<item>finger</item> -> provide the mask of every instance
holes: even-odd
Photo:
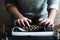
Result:
[[[15,26],[17,21],[17,20],[15,20],[14,23]]]
[[[28,21],[25,21],[26,24],[29,28],[30,25]]]
[[[20,21],[23,26],[25,26],[24,22],[25,21],[21,20]]]
[[[20,20],[18,18],[18,26],[21,26]]]
[[[52,25],[51,21],[50,23],[49,21],[48,27],[51,27]]]
[[[28,27],[25,27],[26,30],[28,30]]]
[[[39,21],[43,20],[43,18],[41,18],[37,21]]]
[[[32,23],[33,22],[29,19],[28,18],[28,22]]]
[[[45,24],[46,27],[49,23],[49,21],[46,21]]]
[[[53,23],[51,27],[52,27],[53,29],[54,25]]]
[[[25,27],[22,28],[28,30],[28,29],[29,28],[25,26]]]
[[[40,25],[44,23],[45,23],[46,20],[42,20],[39,24]]]

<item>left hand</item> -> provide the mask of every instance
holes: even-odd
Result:
[[[42,25],[48,27],[54,27],[54,21],[48,18],[47,19],[41,18],[37,21],[39,21],[39,25]]]

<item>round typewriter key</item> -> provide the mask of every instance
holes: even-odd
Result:
[[[34,25],[32,25],[33,29],[34,31]]]
[[[29,30],[30,32],[31,27],[30,25]]]
[[[32,29],[29,30],[32,31]]]
[[[38,29],[37,28],[34,24],[34,30]]]
[[[38,28],[40,27],[36,25],[37,29]]]
[[[30,26],[29,30],[32,31],[32,26]]]
[[[35,26],[35,29],[37,29],[37,26]]]
[[[40,29],[39,28],[36,24],[36,30]]]
[[[33,26],[32,25],[31,29],[34,30]]]

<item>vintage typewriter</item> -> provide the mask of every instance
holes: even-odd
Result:
[[[21,35],[21,36],[24,36],[25,35],[26,36],[27,35],[28,36],[30,34],[32,37],[33,35],[40,36],[40,35],[43,36],[43,35],[49,36],[49,35],[53,35],[54,32],[53,32],[53,29],[52,28],[48,28],[48,27],[41,27],[36,25],[32,25],[27,29],[25,27],[18,27],[18,26],[16,26],[12,29],[12,35],[18,36]],[[34,33],[34,34],[32,35],[32,34],[29,33]],[[35,34],[35,33],[38,33],[38,34]],[[21,34],[20,34],[21,33]],[[46,33],[46,34],[45,34]],[[26,35],[25,34],[26,34]]]
[[[41,27],[37,25],[32,25],[27,29],[24,27],[19,27],[17,26],[13,27],[12,32],[12,36],[20,38],[19,37],[23,37],[21,38],[22,40],[24,36],[25,39],[29,38],[28,37],[32,37],[32,40],[34,39],[35,40],[35,36],[38,40],[55,40],[54,32],[52,28],[45,27]],[[27,38],[26,38],[26,37],[27,37]]]

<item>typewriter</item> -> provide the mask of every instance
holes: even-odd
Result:
[[[53,28],[45,27],[41,27],[37,25],[31,25],[27,30],[25,27],[21,27],[17,26],[13,27],[12,32],[12,36],[15,37],[20,38],[20,36],[22,40],[24,40],[23,37],[26,39],[37,40],[37,39],[40,40],[55,40],[56,36],[55,38]],[[36,38],[35,39],[35,37],[36,37]]]
[[[25,29],[27,28],[23,27],[24,28],[16,26],[12,29],[12,35],[15,36],[52,36],[54,33],[52,28],[44,27],[40,27],[36,25],[32,25],[28,28],[30,29]]]

